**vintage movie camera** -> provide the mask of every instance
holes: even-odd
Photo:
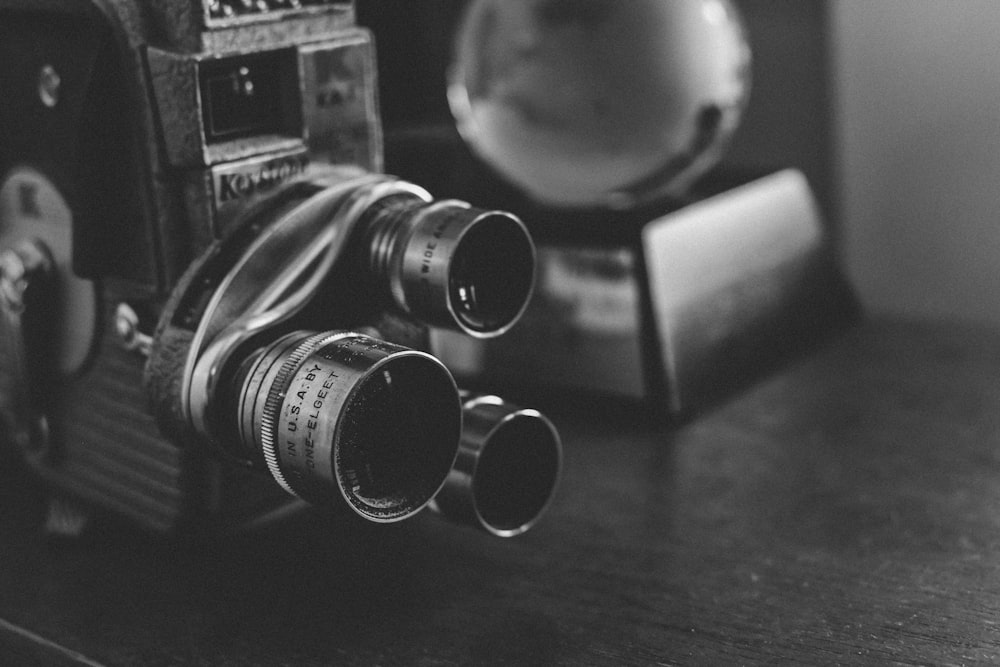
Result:
[[[558,434],[546,417],[493,396],[461,393],[448,369],[429,352],[430,328],[448,328],[480,340],[505,333],[524,311],[534,282],[534,245],[524,225],[510,213],[476,208],[459,200],[435,201],[423,188],[383,174],[373,41],[356,23],[354,2],[340,0],[0,0],[0,338],[0,447],[5,465],[23,465],[59,493],[86,506],[110,511],[156,531],[253,526],[308,503],[378,522],[399,521],[430,505],[441,513],[506,537],[530,528],[551,499],[562,462]]]

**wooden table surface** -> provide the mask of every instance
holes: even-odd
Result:
[[[423,515],[390,528],[305,518],[261,535],[190,546],[159,542],[129,531],[101,529],[76,542],[53,542],[40,536],[35,496],[7,472],[0,493],[0,651],[0,664],[209,665],[674,664],[971,664],[1000,662],[1000,334],[980,327],[882,319],[863,323],[697,420],[675,427],[646,423],[629,410],[598,409],[579,400],[558,402],[548,409],[564,436],[566,463],[557,499],[542,524],[518,539],[500,540]]]

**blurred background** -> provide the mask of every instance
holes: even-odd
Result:
[[[839,255],[865,306],[875,312],[1000,323],[1000,76],[1000,1],[879,0],[735,0],[746,21],[754,57],[750,104],[724,161],[743,166],[796,166],[808,176],[821,202]],[[386,124],[389,171],[393,169],[394,144],[417,132],[450,132],[451,119],[444,93],[445,71],[451,56],[451,35],[466,0],[358,0],[359,21],[375,30],[379,43],[382,107]]]
[[[990,0],[939,2],[932,0],[881,0],[877,3],[839,0],[829,3],[830,60],[832,73],[835,184],[838,195],[841,250],[852,280],[867,303],[879,309],[1000,323],[1000,42],[1000,3]]]

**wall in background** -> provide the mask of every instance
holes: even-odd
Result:
[[[935,0],[841,0],[830,4],[832,61],[834,73],[835,131],[838,166],[841,252],[850,277],[871,310],[926,316],[940,316],[1000,323],[1000,17],[1000,2],[985,0],[942,2]]]
[[[827,39],[829,34],[827,0],[734,0],[744,17],[753,53],[753,82],[748,108],[725,159],[734,164],[767,167],[796,167],[804,172],[817,194],[833,233],[836,238],[838,217],[833,165],[832,111]]]

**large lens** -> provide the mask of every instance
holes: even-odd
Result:
[[[319,505],[345,501],[357,513],[372,521],[387,522],[406,518],[422,508],[441,487],[455,458],[461,429],[461,411],[454,381],[441,363],[432,356],[355,333],[341,332],[312,333],[297,332],[277,340],[248,364],[240,375],[239,424],[243,441],[257,459],[263,459],[275,480],[289,492]]]
[[[478,338],[492,337],[505,332],[517,321],[527,305],[534,283],[535,247],[523,223],[509,213],[476,209],[463,202],[448,200],[429,204],[411,196],[394,196],[373,204],[366,215],[371,269],[400,308],[431,325],[458,330]]]

